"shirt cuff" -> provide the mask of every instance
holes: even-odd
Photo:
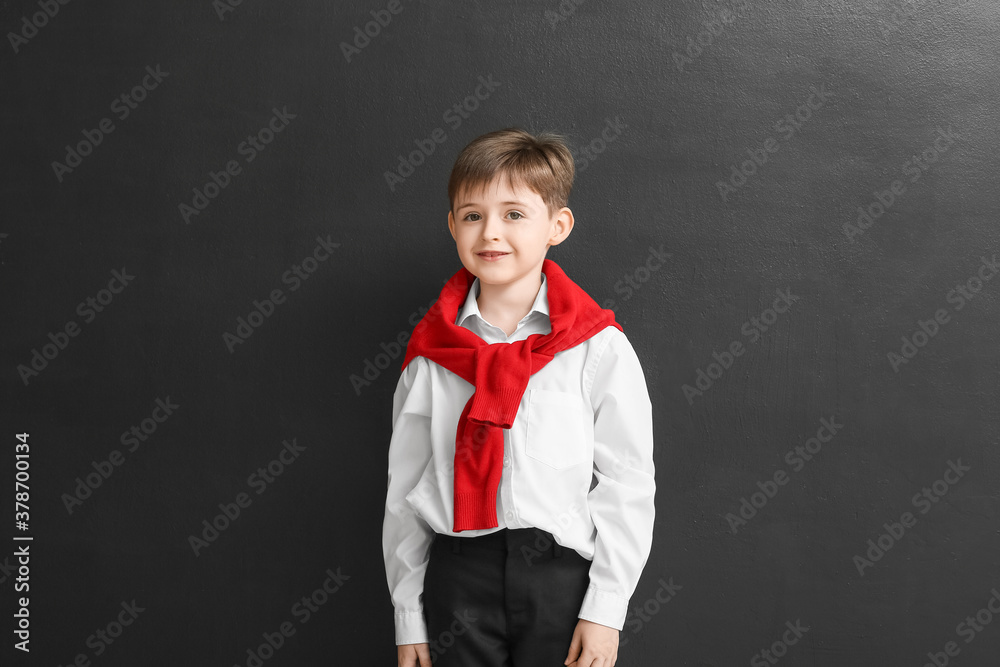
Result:
[[[592,583],[587,590],[578,617],[595,623],[622,630],[625,622],[629,600],[615,594],[598,590]]]
[[[423,643],[428,643],[428,636],[426,624],[422,611],[412,611],[410,612],[396,612],[394,616],[395,622],[395,645]]]

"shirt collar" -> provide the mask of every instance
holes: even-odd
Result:
[[[479,291],[479,279],[478,277],[473,281],[464,304],[458,315],[456,324],[462,327],[467,318],[472,315],[478,316],[483,322],[487,322],[482,316],[478,307],[477,298]],[[548,317],[549,313],[549,306],[547,296],[547,280],[544,271],[541,275],[541,286],[533,302],[528,314],[520,321],[523,322],[529,318],[533,313],[538,312]]]

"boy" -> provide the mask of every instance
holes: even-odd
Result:
[[[559,136],[510,128],[481,135],[461,151],[450,176],[448,225],[464,268],[454,274],[410,337],[393,403],[383,546],[388,585],[395,610],[395,634],[399,667],[493,667],[613,667],[629,601],[650,552],[654,514],[654,475],[651,407],[638,358],[610,310],[602,309],[546,255],[547,249],[564,241],[574,227],[573,215],[567,204],[574,174],[573,158]]]

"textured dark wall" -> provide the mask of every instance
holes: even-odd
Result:
[[[854,665],[993,664],[1000,649],[1000,575],[998,523],[998,293],[997,269],[998,5],[987,0],[917,0],[913,2],[412,2],[69,2],[47,19],[42,1],[0,2],[4,213],[0,226],[3,332],[2,572],[4,652],[27,665],[164,665],[244,665],[269,632],[295,630],[265,665],[395,665],[392,620],[380,544],[392,395],[402,360],[394,344],[460,265],[446,225],[446,180],[457,151],[478,134],[512,125],[566,133],[577,158],[574,235],[548,254],[601,303],[613,308],[643,362],[655,412],[658,517],[653,549],[622,635],[619,665]],[[14,535],[30,535],[30,655],[12,651],[17,573]],[[29,433],[29,530],[14,526],[15,434]],[[301,602],[325,583],[335,591],[307,613]],[[95,634],[119,618],[130,623],[110,644]],[[423,145],[412,172],[399,161]]]

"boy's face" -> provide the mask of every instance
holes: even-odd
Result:
[[[513,189],[505,178],[497,178],[485,186],[481,192],[461,190],[458,194],[448,217],[449,229],[456,243],[459,256],[466,269],[479,278],[481,283],[502,285],[515,283],[523,279],[533,281],[540,275],[542,264],[549,246],[561,243],[570,234],[574,221],[571,209],[564,207],[550,215],[541,196],[525,186]]]

